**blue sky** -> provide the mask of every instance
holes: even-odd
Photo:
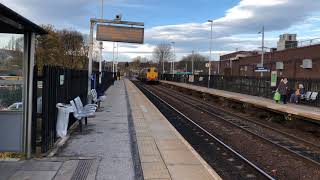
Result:
[[[145,45],[138,45],[119,43],[120,60],[126,61],[137,56],[143,56],[151,59],[153,49],[157,44],[175,42],[178,59],[194,50],[201,54],[208,56],[209,47],[210,27],[206,21],[209,19],[214,19],[214,31],[213,59],[217,60],[219,55],[236,49],[243,50],[253,50],[259,48],[261,41],[261,35],[257,34],[263,25],[266,27],[266,46],[271,47],[275,47],[280,34],[285,33],[298,33],[298,40],[305,40],[320,37],[320,0],[187,0],[104,0],[104,17],[110,19],[119,13],[123,14],[124,20],[145,22]],[[52,24],[57,28],[72,28],[86,34],[88,33],[89,17],[100,17],[100,0],[0,0],[0,2],[30,19],[38,24]],[[110,60],[111,58],[112,43],[104,43],[104,58]]]
[[[240,1],[236,0],[187,0],[189,1],[181,0],[154,0],[138,1],[132,0],[134,1],[130,1],[131,6],[111,4],[106,1],[106,14],[109,18],[116,13],[121,12],[128,18],[139,21],[144,20],[146,27],[150,27],[163,25],[183,23],[194,22],[202,22],[208,19],[215,19],[220,17],[224,15],[225,11],[229,8],[235,5]],[[111,5],[109,10],[108,5]]]

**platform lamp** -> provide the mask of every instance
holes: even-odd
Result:
[[[209,62],[208,77],[208,88],[210,88],[211,72],[211,64],[212,52],[212,48],[213,32],[213,20],[208,20],[208,21],[211,25],[210,41],[210,45],[209,52],[210,50]]]
[[[172,76],[174,79],[175,67],[175,63],[174,65],[176,57],[175,48],[175,42],[171,42],[173,48],[174,58],[172,61],[172,72],[173,72]]]
[[[264,47],[265,49],[264,44],[265,32],[265,28],[266,27],[262,26],[262,31],[258,32],[258,34],[262,34],[262,40],[261,44],[262,42],[261,50],[262,48],[261,58],[261,62],[260,67],[263,68],[264,67],[263,63],[264,65]],[[261,77],[263,77],[263,72],[261,72]]]

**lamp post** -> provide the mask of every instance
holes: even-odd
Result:
[[[192,75],[194,75],[194,49],[192,52]]]
[[[102,80],[102,57],[103,59],[102,55],[103,43],[101,40],[99,43],[100,54],[99,63],[99,84],[101,84]]]
[[[102,55],[103,43],[101,40],[99,43],[100,54],[99,63],[99,84],[101,84],[102,80],[102,57],[103,59]],[[105,1],[101,0],[101,19],[103,19],[103,13],[104,9],[103,11],[104,2]]]
[[[115,44],[113,41],[113,54],[112,67],[113,79],[114,77],[115,68],[114,59],[114,55],[115,51],[114,53],[115,45]]]
[[[165,72],[164,67],[164,59],[162,57],[162,74],[164,75]]]
[[[212,46],[213,32],[212,33],[213,29],[213,20],[208,20],[209,23],[210,21],[211,27],[210,42],[210,50],[209,63],[209,67],[208,72],[209,70],[208,75],[208,88],[210,87],[211,73],[211,66],[212,52]]]
[[[265,49],[264,44],[264,35],[265,31],[264,33],[265,30],[263,25],[262,27],[262,31],[258,33],[261,34],[262,34],[262,48],[261,46],[262,51],[261,58],[261,62],[260,67],[263,67],[264,61],[264,47]],[[263,72],[261,72],[261,77],[263,77]]]
[[[97,22],[95,22],[91,20],[90,21],[90,30],[89,41],[89,45],[88,60],[89,58],[88,67],[88,93],[89,95],[89,93],[91,89],[91,85],[92,71],[93,52],[93,30],[96,23]],[[90,102],[89,100],[90,100],[88,95],[88,98],[88,102]]]
[[[116,73],[118,73],[118,69],[119,55],[119,44],[117,41],[117,48],[116,46],[117,50],[116,63],[117,61],[116,66]]]
[[[173,71],[172,77],[174,77],[175,71],[175,66],[174,62],[176,57],[175,50],[175,42],[171,42],[172,44],[174,56],[174,59],[172,61],[172,73]]]

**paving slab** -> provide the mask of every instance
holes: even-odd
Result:
[[[22,161],[18,162],[0,162],[0,180],[6,180],[10,178],[16,171],[18,171],[23,163]]]
[[[205,169],[200,165],[168,165],[168,168],[170,172],[174,172],[176,173],[172,173],[172,179],[175,180],[201,180],[212,179],[212,175]],[[187,171],[189,173],[184,173]]]
[[[74,172],[77,167],[79,160],[69,160],[65,162],[64,162],[61,168],[57,173],[54,180],[60,180],[71,179],[73,174],[74,174]]]
[[[52,180],[56,173],[56,171],[28,171],[18,170],[13,176],[8,179],[11,180]]]
[[[27,171],[58,171],[62,164],[62,162],[57,162],[43,161],[31,160],[23,163],[20,169],[20,170]]]

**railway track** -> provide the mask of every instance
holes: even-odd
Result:
[[[157,86],[158,87],[152,87],[158,91],[165,91],[169,96],[173,97],[178,98],[184,103],[186,103],[202,111],[206,112],[235,126],[253,134],[261,138],[286,150],[287,151],[296,155],[319,166],[320,166],[320,146],[305,140],[293,135],[274,128],[248,118],[243,117],[231,112],[202,101],[193,97],[186,95],[170,89]]]
[[[229,146],[221,141],[218,137],[215,136],[200,125],[186,116],[168,103],[152,92],[139,83],[135,82],[136,86],[152,101],[167,118],[171,123],[181,134],[195,149],[219,174],[224,179],[274,179],[274,178]]]
[[[319,158],[317,145],[313,146],[312,143],[299,138],[287,133],[283,133],[279,130],[273,131],[274,128],[265,128],[250,121],[246,121],[241,117],[220,108],[214,108],[213,106],[198,99],[173,90],[169,90],[162,86],[147,86],[148,89],[156,94],[199,124],[206,128],[207,131],[223,140],[243,154],[253,162],[257,164],[270,174],[274,173],[277,178],[282,179],[318,179],[320,176],[320,168],[318,160],[315,158]],[[242,147],[238,143],[230,142],[237,138],[241,141],[249,141],[243,144],[250,144],[247,146],[258,146],[256,151],[241,150],[248,147]],[[219,131],[224,131],[225,134],[217,133],[216,128],[219,128]],[[238,136],[232,138],[230,137],[238,132]],[[231,130],[237,127],[237,130]],[[185,112],[184,108],[188,109]]]

